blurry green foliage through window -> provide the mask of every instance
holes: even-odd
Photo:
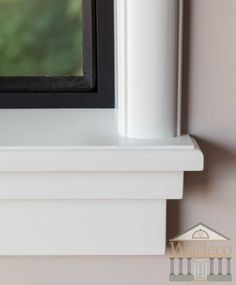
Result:
[[[0,76],[80,76],[83,72],[83,41],[82,0],[0,0]]]

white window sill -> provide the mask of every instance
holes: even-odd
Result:
[[[146,1],[115,1],[116,86],[119,109],[119,115],[113,110],[0,110],[0,255],[114,255],[129,255],[164,254],[166,238],[166,199],[182,199],[184,171],[199,171],[203,169],[203,156],[195,141],[187,135],[176,138],[160,140],[154,139],[129,139],[119,136],[117,123],[119,120],[119,131],[126,136],[144,138],[171,137],[176,133],[176,125],[180,126],[180,115],[176,123],[175,113],[176,109],[179,115],[181,98],[181,63],[178,67],[178,96],[176,96],[177,78],[177,63],[181,61],[181,56],[177,59],[177,45],[181,54],[181,45],[178,41],[176,24],[182,10],[179,1],[151,1],[148,6]],[[143,33],[145,43],[140,45],[140,31],[150,31]],[[140,15],[145,20],[140,23]]]
[[[123,137],[118,134],[117,119],[117,109],[17,109],[7,110],[0,110],[0,148],[3,149],[52,149],[67,149],[90,148],[119,148],[123,147],[128,148],[137,147],[146,148],[144,147],[171,148],[178,148],[193,149],[192,141],[187,137],[164,139],[132,139]]]
[[[69,110],[0,110],[0,171],[68,171],[72,170],[85,171],[102,171],[107,170],[116,171],[120,170],[155,171],[159,170],[166,171],[176,170],[189,171],[202,170],[203,166],[203,156],[196,142],[189,135],[166,139],[136,139],[126,138],[119,135],[117,129],[116,109],[98,109],[92,110],[87,109]]]
[[[116,120],[116,110],[1,110],[0,115],[0,172],[3,186],[0,190],[0,199],[52,199],[133,198],[180,199],[183,195],[183,187],[176,187],[166,179],[168,173],[175,177],[177,172],[182,177],[184,171],[199,171],[203,169],[203,155],[196,142],[189,135],[167,139],[131,139],[120,136],[117,131]],[[148,176],[145,192],[139,190],[139,180],[142,175]],[[160,191],[156,191],[157,183],[152,180],[158,177],[157,173],[161,173],[161,177],[158,181],[160,187],[166,181],[169,186]],[[14,180],[9,179],[9,173],[14,176]],[[121,186],[127,179],[127,187]],[[45,173],[46,180],[39,174]],[[55,190],[50,191],[54,184]],[[129,188],[131,181],[133,189]],[[92,179],[86,180],[87,175]],[[19,190],[18,185],[23,185]],[[38,191],[32,191],[32,187]],[[117,182],[114,186],[113,180]],[[81,179],[77,179],[80,175]]]
[[[203,155],[195,141],[188,135],[165,140],[146,140],[128,139],[118,135],[116,123],[116,110],[0,110],[0,223],[1,227],[0,248],[0,255],[74,255],[147,254],[164,254],[166,234],[166,199],[183,199],[183,171],[199,171],[203,169]]]

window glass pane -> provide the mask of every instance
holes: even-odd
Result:
[[[83,73],[83,41],[82,0],[0,0],[0,76],[81,76]]]

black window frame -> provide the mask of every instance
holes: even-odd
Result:
[[[114,108],[114,38],[114,4],[113,0],[83,0],[83,37],[83,77],[77,77],[0,77],[0,108]]]

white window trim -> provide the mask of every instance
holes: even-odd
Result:
[[[0,110],[0,225],[1,229],[0,246],[0,255],[113,255],[164,254],[166,235],[166,199],[183,199],[183,171],[199,171],[203,169],[203,155],[194,139],[187,135],[174,137],[173,125],[165,124],[165,119],[168,114],[164,114],[162,118],[154,115],[152,98],[157,103],[154,93],[155,85],[145,92],[149,104],[143,104],[143,125],[133,130],[134,120],[140,112],[134,112],[135,102],[129,95],[135,96],[124,87],[130,84],[129,66],[134,61],[124,56],[120,57],[119,48],[128,48],[131,42],[126,41],[125,33],[118,36],[119,42],[116,58],[118,65],[118,109],[112,110]],[[155,10],[157,3],[172,7],[173,0],[149,0]],[[174,109],[173,104],[167,105],[166,95],[162,103],[166,112]],[[129,1],[138,4],[139,8],[145,10],[147,0]],[[137,10],[131,15],[130,11],[122,10],[123,15],[133,16],[130,29],[134,20]],[[141,101],[145,99],[140,92],[138,97]],[[158,125],[156,118],[160,119],[163,124]],[[122,24],[129,25],[128,18]],[[153,27],[146,18],[148,26]],[[125,0],[119,0],[125,6]],[[124,122],[128,128],[122,127]],[[146,50],[140,50],[141,54]],[[120,135],[118,129],[124,136]]]

